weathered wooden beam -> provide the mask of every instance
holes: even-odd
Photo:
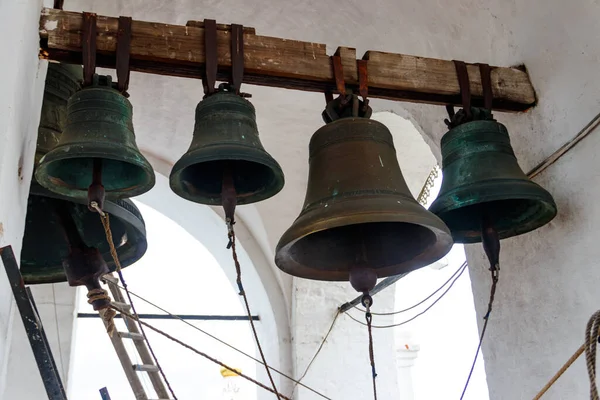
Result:
[[[244,82],[250,84],[317,92],[336,91],[331,59],[323,44],[256,35],[251,27],[244,30],[244,59],[245,63]],[[460,92],[453,61],[373,51],[368,51],[363,58],[368,60],[369,96],[401,101],[460,105]],[[132,21],[131,70],[155,74],[197,78],[202,77],[205,60],[203,22],[191,21],[185,26],[139,21]],[[81,63],[81,38],[82,14],[52,9],[43,9],[40,21],[41,57],[68,63]],[[534,105],[536,101],[535,93],[527,74],[523,69],[508,67],[491,67],[494,108],[500,111],[523,111]],[[97,16],[97,32],[98,66],[114,68],[115,60],[118,18]],[[225,25],[219,25],[217,35],[219,72],[218,79],[226,81],[231,69],[230,46],[230,32]],[[358,90],[358,84],[355,49],[341,47],[335,52],[342,57],[345,80],[349,89]],[[482,90],[480,73],[477,65],[468,65],[473,105],[482,105]]]

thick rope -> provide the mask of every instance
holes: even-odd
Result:
[[[491,272],[492,279],[492,283],[490,293],[490,297],[488,305],[487,313],[484,317],[485,322],[484,323],[480,337],[478,346],[469,374],[462,393],[460,399],[462,400],[466,392],[476,364],[477,358],[481,349],[487,327],[492,309],[493,304],[495,296],[496,289],[499,277],[499,269],[492,269]]]
[[[596,381],[596,350],[599,334],[600,336],[600,310],[593,314],[591,318],[590,318],[586,327],[585,344],[584,343],[587,369],[590,382],[590,400],[599,400],[599,396]]]
[[[235,373],[245,379],[270,392],[276,394],[280,398],[284,400],[292,400],[284,395],[276,392],[271,388],[252,378],[242,373],[238,370],[225,364],[222,362],[202,352],[159,329],[143,321],[138,316],[125,312],[119,311],[124,315],[137,321],[141,325],[143,325],[156,332],[173,341],[220,366],[225,368]]]
[[[115,331],[115,327],[114,318],[116,316],[116,312],[110,307],[98,310],[99,315],[106,325],[106,330],[110,337],[112,337]],[[102,300],[107,301],[110,305],[111,299],[107,291],[100,288],[89,290],[87,295],[89,304],[93,304],[95,301]]]
[[[129,303],[134,314],[137,315],[137,313],[131,296],[121,270],[122,269],[114,243],[110,226],[109,214],[102,212],[95,201],[90,205],[97,210],[100,216],[101,221],[105,231],[106,238],[110,248],[110,252],[115,264],[116,271],[122,284],[128,298]],[[141,323],[138,318],[140,331],[146,343],[150,353],[158,369],[174,400],[178,400],[161,366],[149,341]]]
[[[588,370],[588,374],[590,379],[590,384],[591,400],[598,400],[598,395],[596,387],[595,376],[596,340],[600,339],[600,310],[592,315],[586,327],[585,341],[565,363],[549,381],[538,393],[532,400],[539,400],[554,384],[579,357],[586,351],[586,362]]]
[[[281,400],[281,397],[277,389],[265,356],[259,340],[257,332],[253,321],[251,312],[246,294],[244,290],[241,278],[241,269],[236,250],[236,238],[232,222],[228,220],[227,222],[229,243],[228,247],[231,247],[233,259],[235,266],[237,276],[236,280],[239,291],[239,295],[243,297],[244,302],[248,317],[258,350],[269,379],[273,389],[273,392],[279,400]]]
[[[374,357],[373,341],[372,330],[372,315],[370,311],[370,302],[366,304],[366,308],[365,317],[367,322],[369,341],[369,353],[370,363],[372,371],[372,382],[373,388],[374,400],[378,400],[377,399],[376,378],[377,376]]]

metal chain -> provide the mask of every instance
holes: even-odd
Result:
[[[154,331],[190,350],[211,361],[221,366],[245,379],[270,392],[276,394],[278,398],[285,400],[291,400],[291,399],[275,391],[271,388],[237,370],[214,358],[200,351],[163,331],[141,320],[137,315],[133,315],[124,311],[118,310],[122,314],[137,321],[141,325],[145,326]],[[116,309],[112,304],[112,308]]]
[[[114,243],[110,223],[109,214],[103,212],[95,201],[91,201],[90,207],[94,208],[99,214],[105,233],[107,241],[109,245],[111,255],[114,261],[117,273],[125,291],[130,305],[134,315],[137,315],[133,300],[123,276],[121,269],[122,269]],[[140,331],[147,345],[153,359],[174,400],[178,400],[161,366],[149,341],[141,322],[139,319],[135,319],[139,322]]]
[[[233,226],[234,222],[228,218],[226,219],[229,243],[227,247],[232,249],[232,255],[235,266],[237,276],[236,280],[239,291],[239,295],[243,297],[244,302],[248,317],[255,340],[260,355],[264,366],[273,389],[273,392],[279,400],[281,400],[281,396],[278,392],[273,378],[261,345],[258,336],[253,320],[247,297],[243,287],[241,276],[241,269],[236,250],[236,238]]]
[[[372,330],[372,315],[370,310],[372,303],[372,299],[370,295],[366,294],[363,297],[363,304],[366,310],[365,314],[365,318],[367,323],[369,342],[369,356],[372,373],[372,380],[374,400],[377,400],[376,377],[377,377],[375,362],[374,357],[373,341]]]

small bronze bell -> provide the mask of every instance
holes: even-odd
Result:
[[[67,216],[66,220],[73,221],[74,228],[68,231],[69,235],[81,238],[85,243],[96,247],[104,260],[108,263],[107,271],[115,269],[106,239],[103,227],[97,215],[88,210],[85,199],[71,199],[44,189],[33,179],[31,185],[21,257],[21,273],[26,284],[37,284],[67,281],[63,264],[70,253],[69,244],[65,236],[66,232],[59,215]],[[60,141],[67,113],[67,100],[78,90],[82,75],[82,67],[78,66],[50,63],[48,68],[35,159],[36,163]],[[123,267],[130,265],[142,257],[147,247],[145,225],[137,206],[127,200],[106,201],[104,209],[111,217],[114,242]]]
[[[261,144],[256,123],[255,109],[250,102],[230,90],[227,85],[222,84],[216,92],[202,100],[196,108],[195,123],[193,138],[189,149],[174,166],[170,175],[170,187],[177,195],[194,202],[210,205],[222,205],[223,176],[231,174],[238,205],[254,203],[271,197],[280,191],[284,184],[284,176],[280,166],[265,150]]]
[[[350,280],[357,291],[366,292],[372,288],[377,278],[409,272],[432,263],[444,256],[453,245],[449,230],[442,221],[415,201],[406,184],[399,167],[391,134],[382,123],[366,118],[344,117],[325,125],[314,134],[309,145],[309,175],[305,203],[299,216],[281,238],[276,249],[275,264],[285,272],[298,277],[328,281]]]
[[[556,205],[550,193],[529,179],[519,166],[511,146],[509,136],[505,126],[493,120],[491,113],[483,109],[473,109],[476,120],[455,126],[443,136],[441,143],[443,166],[443,180],[439,195],[429,209],[443,220],[449,227],[455,242],[464,243],[482,242],[482,220],[486,219],[488,225],[496,229],[499,240],[528,232],[540,227],[552,220],[557,212]]]
[[[135,142],[132,119],[132,105],[121,93],[112,88],[111,76],[95,76],[92,86],[86,87],[73,95],[68,101],[67,119],[62,136],[57,146],[42,158],[35,174],[37,181],[47,189],[71,198],[86,198],[88,189],[92,181],[94,162],[101,166],[100,174],[106,193],[106,197],[110,199],[136,196],[150,190],[156,181],[152,167],[139,151]]]

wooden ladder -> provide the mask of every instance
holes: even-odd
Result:
[[[137,321],[121,313],[121,316],[127,329],[127,332],[117,332],[116,330],[110,339],[134,393],[136,400],[152,400],[146,392],[137,373],[142,372],[148,373],[150,380],[159,399],[154,400],[168,400],[170,398],[159,372],[159,368],[155,364],[143,335],[140,332]],[[121,311],[130,312],[131,307],[119,286],[119,279],[112,274],[103,275],[102,279],[108,284],[113,299],[112,304]],[[133,364],[125,347],[123,339],[132,340],[143,364]]]

